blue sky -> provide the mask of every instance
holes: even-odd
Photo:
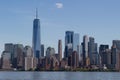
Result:
[[[58,39],[62,39],[63,45],[64,43],[65,31],[67,30],[71,30],[75,32],[80,34],[80,42],[82,42],[83,35],[87,34],[89,36],[95,37],[96,42],[100,44],[107,44],[111,45],[112,44],[112,40],[116,39],[120,39],[120,0],[1,0],[0,3],[0,52],[2,52],[4,47],[4,43],[18,43],[31,46],[32,42],[32,36],[33,20],[35,17],[35,8],[38,7],[39,13],[39,17],[41,21],[41,35],[42,43],[45,44],[45,47],[51,46],[57,49]]]

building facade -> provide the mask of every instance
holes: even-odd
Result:
[[[59,60],[60,62],[62,59],[62,40],[59,40],[58,43],[58,48]]]
[[[11,53],[5,51],[3,52],[1,58],[2,56],[1,60],[2,64],[1,62],[2,66],[2,69],[11,69],[11,64],[10,60],[11,56]]]
[[[44,57],[44,46],[45,45],[41,44],[41,57]]]

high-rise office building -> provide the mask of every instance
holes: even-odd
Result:
[[[109,45],[100,45],[99,50],[100,57],[101,59],[100,63],[103,67],[104,63],[106,66],[107,62],[107,55],[108,55],[106,51],[109,50]]]
[[[29,46],[25,46],[24,51],[25,57],[33,57],[33,52],[31,47]]]
[[[83,38],[82,49],[83,51],[82,52],[83,64],[85,67],[86,65],[86,60],[88,57],[88,36],[86,34]]]
[[[95,41],[93,37],[89,37],[88,48],[88,56],[90,60],[90,65],[97,65],[99,62],[99,56],[97,50],[97,43],[95,43]]]
[[[79,34],[77,33],[75,33],[73,37],[73,51],[77,51],[78,55],[80,53],[80,49],[78,48],[80,48],[79,39]]]
[[[3,52],[1,57],[3,57],[1,59],[2,69],[11,69],[11,61],[10,63],[11,54],[8,52],[5,51]]]
[[[117,50],[116,45],[112,45],[111,50],[111,63],[115,69],[116,60],[116,56]]]
[[[74,32],[72,31],[66,31],[65,36],[65,49],[64,58],[68,58],[69,55],[72,54],[73,50],[73,40]]]
[[[79,67],[79,57],[77,51],[73,51],[72,56],[72,67],[75,68]]]
[[[93,37],[89,37],[88,48],[88,55],[90,59],[92,57],[92,53],[96,52],[95,51],[95,43],[93,42],[95,42]]]
[[[115,45],[117,49],[119,49],[120,51],[120,40],[113,40],[113,45]]]
[[[55,55],[55,49],[50,47],[48,47],[46,51],[46,57],[49,57]]]
[[[72,31],[66,31],[65,39],[65,43],[66,47],[68,44],[72,44],[73,46],[73,40],[74,32]]]
[[[111,55],[111,62],[113,66],[116,70],[120,70],[120,40],[113,40],[113,44],[111,52],[112,52]]]
[[[24,67],[25,70],[29,70],[35,68],[33,66],[34,58],[32,57],[25,57],[25,61],[24,64],[25,62]]]
[[[34,19],[33,24],[33,46],[32,44],[33,49],[34,57],[39,58],[41,57],[41,42],[40,29],[40,20],[38,18],[38,13],[36,9],[36,19]]]
[[[13,56],[14,52],[13,54],[14,50],[14,44],[10,43],[6,43],[5,46],[4,51],[5,51],[9,52],[11,57],[10,58],[11,63],[13,60]]]
[[[26,70],[33,69],[33,64],[34,60],[32,48],[29,46],[25,46],[24,51],[24,57],[25,55],[24,60],[24,69]]]
[[[107,49],[109,49],[109,45],[100,45],[99,50],[100,56],[101,54],[101,53]]]
[[[41,57],[44,57],[44,46],[45,45],[41,44]]]
[[[62,59],[62,40],[59,40],[58,43],[58,48],[59,60],[60,62]]]
[[[11,43],[6,43],[5,45],[5,49],[4,50],[8,52],[13,53],[14,45]]]
[[[24,67],[24,55],[25,57],[24,52],[24,46],[21,44],[15,44],[14,47],[14,55],[13,66],[14,68],[23,69]]]

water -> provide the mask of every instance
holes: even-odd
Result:
[[[120,73],[118,72],[0,72],[0,80],[120,80]]]

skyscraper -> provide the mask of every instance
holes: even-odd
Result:
[[[97,43],[95,43],[95,39],[93,37],[89,37],[88,50],[88,56],[90,60],[90,64],[93,65],[97,65],[99,60],[98,59],[98,55],[99,57],[97,50]]]
[[[111,62],[114,67],[116,70],[120,70],[120,40],[113,40],[113,44],[112,48],[111,52],[112,50],[111,58]]]
[[[24,57],[25,55],[24,60],[24,69],[26,70],[33,69],[34,68],[33,64],[34,60],[32,48],[29,46],[25,46],[24,51]]]
[[[116,48],[120,50],[120,40],[113,40],[113,45],[116,45]]]
[[[116,56],[117,50],[116,45],[112,45],[111,50],[111,63],[115,69],[116,60]]]
[[[31,47],[29,46],[25,46],[24,49],[24,56],[27,57],[33,57],[33,52]]]
[[[79,34],[77,33],[75,33],[73,39],[73,51],[77,51],[78,55],[79,53]]]
[[[5,51],[12,53],[13,53],[14,45],[11,43],[6,43],[5,46]]]
[[[41,44],[41,57],[44,57],[44,44]]]
[[[24,67],[23,68],[24,64],[24,46],[21,44],[15,44],[14,47],[14,55],[13,66],[14,68],[23,69]]]
[[[2,58],[1,62],[2,60],[2,69],[10,69],[11,67],[10,63],[11,64],[10,60],[11,56],[12,55],[8,52],[4,51],[1,56]]]
[[[79,65],[79,57],[77,51],[73,51],[72,56],[72,66],[73,68],[77,68]]]
[[[55,49],[51,47],[48,47],[46,51],[46,57],[49,57],[55,55]]]
[[[62,59],[62,40],[59,40],[58,43],[58,48],[59,60],[60,62]]]
[[[66,31],[65,41],[65,45],[69,44],[73,44],[73,40],[74,32],[72,31]]]
[[[88,36],[86,34],[83,38],[82,49],[83,47],[82,51],[83,50],[82,54],[84,55],[82,55],[83,59],[83,63],[84,67],[86,64],[86,60],[88,57]]]
[[[40,20],[38,18],[38,11],[36,9],[36,19],[34,19],[33,24],[33,46],[32,44],[33,49],[34,57],[39,58],[41,57],[41,42],[40,29]]]
[[[107,55],[107,50],[109,50],[109,45],[100,45],[99,50],[99,52],[101,60],[100,63],[102,67],[104,64],[107,64],[107,57],[108,53]]]
[[[71,53],[72,55],[73,47],[73,40],[74,32],[72,31],[66,31],[65,38],[65,49],[64,58],[67,58]]]
[[[79,34],[77,33],[75,33],[73,37],[73,51],[76,51],[78,56],[80,57],[80,45],[79,40],[80,42],[79,38]]]
[[[13,54],[14,50],[14,45],[11,43],[6,43],[5,45],[5,49],[4,50],[10,53],[10,57],[11,55],[10,59],[11,63],[13,61],[13,57],[14,53]]]

